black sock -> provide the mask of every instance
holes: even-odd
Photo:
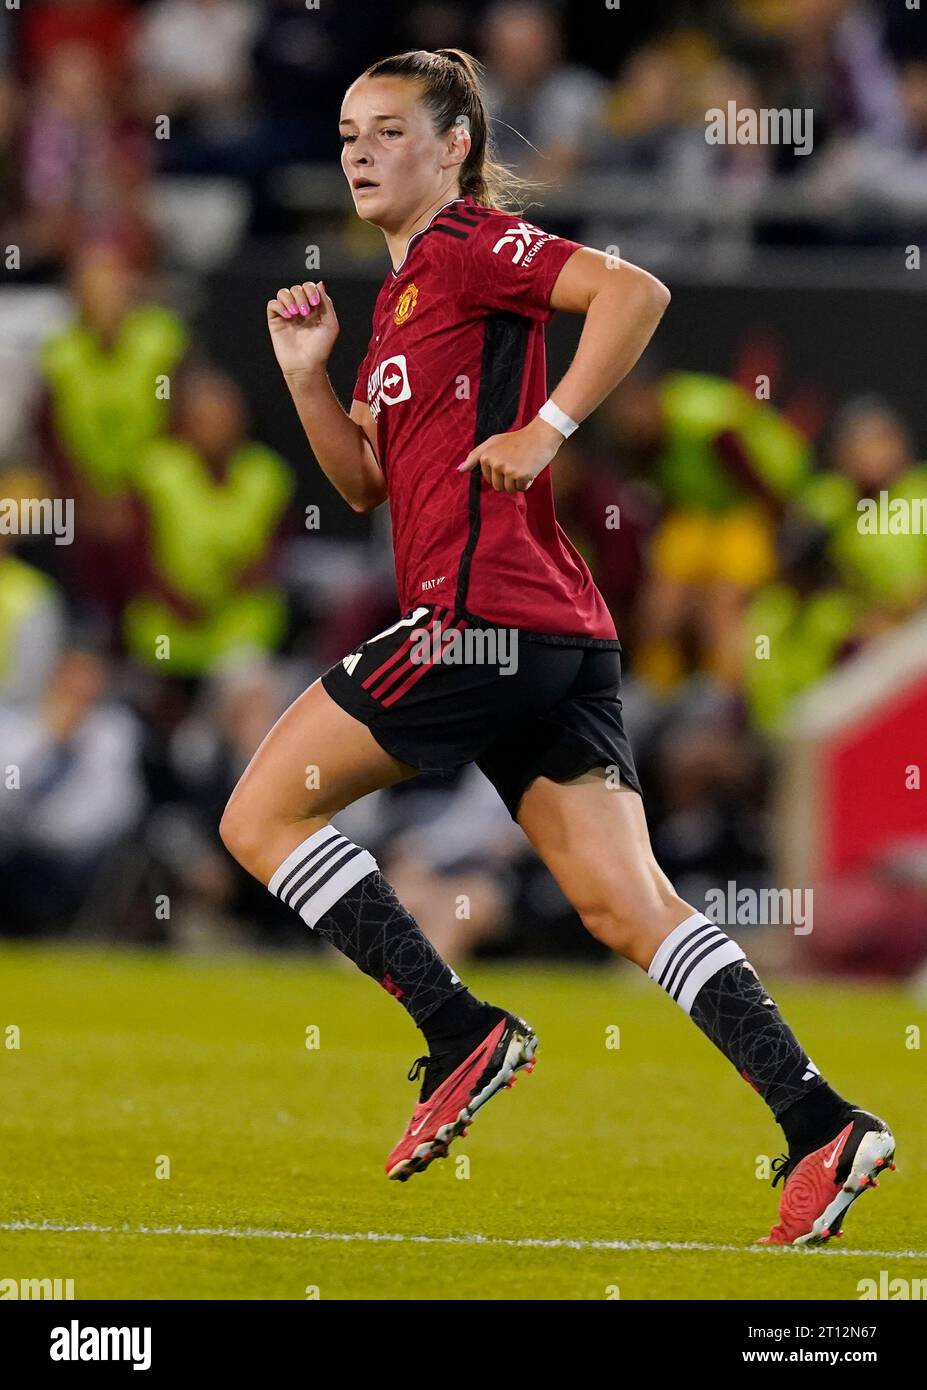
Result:
[[[435,950],[381,873],[369,852],[358,847],[329,825],[312,835],[292,852],[272,877],[268,889],[295,910],[320,935],[399,1000],[419,1027],[446,1003],[460,995],[472,1000],[465,986]]]
[[[466,990],[456,994],[426,1019],[421,1026],[431,1051],[435,1052],[447,1045],[480,1031],[485,1035],[497,1020],[503,1016],[504,1011],[477,999]]]
[[[781,1112],[778,1118],[784,1132],[790,1154],[794,1156],[802,1156],[815,1150],[834,1137],[848,1120],[851,1104],[831,1088],[822,1078],[821,1082],[800,1099]]]
[[[850,1105],[832,1090],[798,1042],[739,946],[702,914],[696,913],[673,930],[658,950],[647,972],[685,1009],[695,1023],[735,1066],[740,1074],[765,1100],[780,1123],[788,1112],[791,1130],[798,1138],[826,1126],[842,1107],[845,1111]],[[821,1090],[821,1097],[811,1100],[815,1092]]]

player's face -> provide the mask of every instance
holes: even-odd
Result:
[[[887,487],[913,463],[909,442],[903,430],[889,417],[874,411],[858,421],[848,432],[838,446],[837,455],[838,466],[862,488],[872,491]]]
[[[341,112],[342,167],[351,189],[357,215],[385,230],[401,226],[408,217],[442,191],[449,178],[445,147],[435,134],[430,115],[419,99],[421,86],[401,77],[359,78],[346,93]],[[369,180],[370,187],[358,186],[360,180]]]

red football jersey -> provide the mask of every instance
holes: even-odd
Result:
[[[594,645],[618,645],[614,622],[585,562],[556,521],[550,467],[544,469],[529,490],[512,494],[495,491],[478,468],[462,474],[457,469],[474,446],[492,435],[525,427],[547,399],[544,326],[553,314],[548,301],[559,271],[581,244],[546,232],[512,213],[486,208],[469,196],[450,201],[410,240],[401,266],[388,274],[375,303],[372,338],[357,376],[354,397],[368,404],[377,426],[379,456],[388,489],[398,590],[403,613],[424,602],[447,606],[463,616]]]

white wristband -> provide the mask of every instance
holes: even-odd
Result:
[[[567,438],[578,428],[578,422],[574,421],[549,398],[538,412],[538,416],[553,426]]]

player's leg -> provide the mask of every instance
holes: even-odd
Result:
[[[452,1002],[451,1016],[482,1012],[451,968],[439,957],[378,870],[375,858],[330,825],[331,817],[365,794],[415,775],[418,770],[400,761],[379,745],[368,728],[340,707],[318,680],[291,705],[263,740],[232,794],[220,825],[220,835],[233,856],[311,927],[403,1003],[416,1025],[424,1028],[439,1009]]]
[[[259,746],[232,793],[220,824],[220,834],[227,848],[247,871],[267,885],[283,861],[311,834],[327,825],[332,817],[364,795],[416,775],[418,770],[399,761],[383,749],[365,726],[340,707],[317,679],[280,717]]]
[[[596,768],[564,784],[540,776],[529,784],[519,804],[517,820],[592,934],[641,967],[669,994],[765,1100],[785,1133],[790,1155],[783,1168],[788,1184],[780,1211],[780,1224],[769,1239],[774,1243],[817,1242],[839,1233],[844,1210],[893,1156],[895,1142],[882,1120],[856,1108],[831,1088],[799,1043],[737,943],[677,895],[653,856],[640,795],[616,784],[604,768]]]
[[[331,817],[363,795],[417,774],[420,770],[384,749],[364,722],[344,709],[319,680],[294,702],[266,737],[236,787],[220,824],[220,835],[233,856],[320,935],[399,1000],[424,1035],[428,1050],[422,1100],[428,1100],[427,1111],[420,1105],[388,1164],[389,1175],[403,1179],[446,1153],[449,1142],[466,1129],[475,1110],[532,1060],[536,1039],[524,1021],[505,1010],[474,997],[430,943],[379,870],[374,857],[330,825]],[[400,624],[394,642],[372,639],[349,664],[359,679],[407,638]],[[324,677],[338,685],[341,663]]]
[[[657,864],[652,852],[641,797],[629,788],[614,785],[605,768],[596,768],[564,784],[540,776],[529,785],[519,805],[518,821],[591,933],[648,973],[725,1054],[741,1074],[764,1098],[792,1138],[815,1132],[843,1115],[846,1102],[832,1091],[798,1043],[759,982],[741,947],[677,894]]]
[[[785,1178],[779,1224],[769,1238],[776,1243],[817,1241],[838,1233],[845,1209],[891,1159],[895,1141],[884,1122],[835,1093],[806,1054],[740,948],[722,929],[679,898],[655,861],[650,844],[633,757],[623,728],[620,695],[620,660],[616,651],[589,649],[564,697],[538,720],[525,719],[514,735],[498,743],[479,761],[592,933],[647,971],[723,1053],[767,1103],[786,1134],[789,1151],[776,1176]]]

